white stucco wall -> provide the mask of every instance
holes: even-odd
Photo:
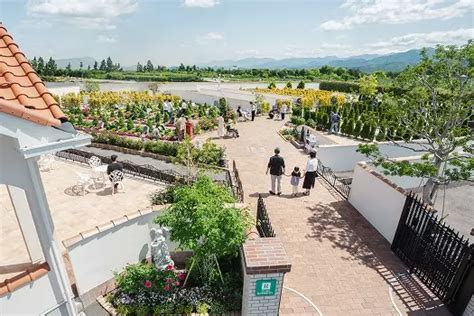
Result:
[[[368,160],[366,156],[357,152],[358,145],[319,145],[317,152],[318,157],[325,166],[330,168],[336,172],[349,171],[353,170],[357,162]],[[406,148],[400,147],[390,142],[379,143],[380,152],[390,158],[404,157],[413,156],[414,154],[421,155],[421,153],[418,153]],[[413,144],[404,144],[418,149],[421,148],[419,145]]]
[[[348,201],[376,228],[378,232],[382,234],[391,244],[401,215],[401,213],[405,202],[406,196],[359,165],[355,166],[351,189]]]
[[[52,308],[63,302],[57,300],[58,295],[55,295],[51,284],[56,282],[51,279],[55,277],[53,275],[51,272],[35,281],[29,283],[9,294],[0,298],[0,315],[6,316],[21,315],[37,315],[48,311]]]
[[[108,230],[82,240],[68,248],[70,259],[77,283],[79,294],[83,294],[97,286],[113,278],[113,272],[120,272],[129,263],[136,263],[150,256],[150,244],[151,240],[150,233],[151,228],[158,226],[153,223],[153,219],[159,214],[157,212],[153,212],[130,220]],[[176,245],[169,244],[170,251],[176,249]]]

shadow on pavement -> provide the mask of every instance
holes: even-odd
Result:
[[[377,232],[374,227],[346,201],[338,201],[327,204],[320,203],[308,208],[313,214],[307,219],[312,232],[305,237],[321,241],[329,241],[333,248],[343,249],[348,254],[342,259],[359,264],[362,264],[375,270],[388,284],[403,303],[409,315],[450,315],[443,303],[436,297],[417,279],[408,273],[407,269],[394,253],[390,249],[390,244]]]

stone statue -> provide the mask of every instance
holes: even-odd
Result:
[[[151,236],[152,240],[151,245],[151,252],[152,260],[158,270],[165,270],[168,265],[174,266],[174,263],[170,256],[168,246],[166,243],[166,237],[169,233],[168,229],[164,228],[153,228],[151,231]]]

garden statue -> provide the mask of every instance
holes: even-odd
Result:
[[[166,236],[168,233],[168,229],[164,228],[153,228],[151,231],[152,242],[151,243],[151,252],[152,260],[155,266],[159,270],[165,270],[168,265],[174,265],[174,263],[170,256],[168,247],[166,243]]]

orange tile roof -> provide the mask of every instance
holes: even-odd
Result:
[[[62,122],[67,120],[59,105],[47,89],[42,81],[36,73],[27,59],[6,29],[1,23],[0,25],[0,112],[7,113],[42,125],[59,126]]]
[[[0,297],[12,292],[21,287],[29,283],[38,279],[49,272],[50,268],[47,262],[36,265],[19,274],[0,283]]]

